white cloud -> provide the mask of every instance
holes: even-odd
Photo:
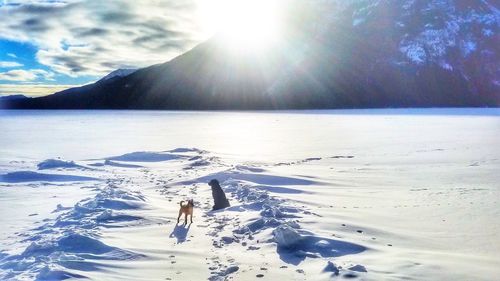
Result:
[[[4,96],[20,94],[30,97],[36,97],[43,96],[51,94],[70,88],[79,86],[81,85],[64,85],[42,84],[0,84],[0,96]]]
[[[8,56],[12,58],[17,58],[17,55],[13,53],[7,53],[7,57]]]
[[[53,81],[55,74],[52,72],[40,69],[32,69],[28,70],[18,69],[11,70],[4,72],[0,72],[0,80],[23,82],[28,82],[41,79],[48,81]]]
[[[49,67],[54,71],[75,77],[85,75],[101,76],[118,68],[136,68],[166,61],[178,55],[208,37],[199,21],[195,4],[197,0],[129,1],[123,0],[109,1],[72,0],[60,1],[26,0],[28,1],[11,1],[0,7],[0,38],[31,43],[38,48],[36,57],[39,62]]]
[[[0,68],[10,68],[19,67],[23,66],[23,65],[17,62],[11,61],[0,61]]]

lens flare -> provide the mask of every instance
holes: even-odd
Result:
[[[280,0],[213,0],[211,1],[201,0],[200,5],[202,16],[206,25],[215,31],[227,46],[234,47],[241,49],[250,49],[252,50],[269,48],[279,41],[282,25],[280,11]]]

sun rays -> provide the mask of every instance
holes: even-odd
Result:
[[[283,1],[273,0],[216,0],[212,1],[201,1],[200,8],[201,15],[208,26],[214,29],[227,46],[234,48],[245,50],[264,50],[270,48],[279,41],[282,27],[282,22],[281,9],[280,5]]]

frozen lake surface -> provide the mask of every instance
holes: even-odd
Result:
[[[264,280],[329,280],[333,277],[369,280],[493,280],[500,274],[500,109],[429,109],[391,110],[372,110],[248,112],[88,111],[0,111],[0,279],[57,280],[73,277],[114,280],[130,279],[139,280],[223,280],[231,277],[235,280],[254,280],[257,276]],[[218,178],[232,205],[227,210],[211,212],[212,199],[207,181]],[[195,199],[194,223],[186,226],[176,224],[179,200]]]

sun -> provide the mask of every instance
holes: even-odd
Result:
[[[215,32],[229,46],[240,49],[255,50],[269,48],[278,42],[282,27],[279,0],[200,0],[201,12],[204,24]]]

